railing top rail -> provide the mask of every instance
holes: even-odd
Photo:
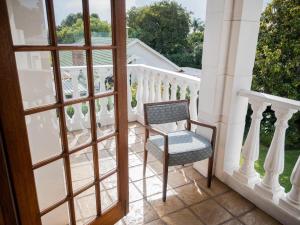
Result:
[[[293,109],[299,111],[300,109],[300,101],[290,99],[272,95],[264,93],[249,90],[245,90],[243,89],[238,92],[238,95],[243,96],[248,98],[266,102],[275,105],[273,104],[287,108]]]
[[[166,74],[179,77],[184,79],[188,79],[188,80],[200,82],[201,79],[198,77],[193,76],[185,74],[178,72],[176,72],[168,70],[155,67],[146,65],[144,64],[129,64],[128,67],[140,67],[142,68],[151,70]]]
[[[150,66],[143,64],[128,64],[127,67],[130,68],[142,68],[158,72],[159,73],[166,74],[188,80],[194,82],[200,82],[201,79],[199,77],[195,77],[190,75],[188,75],[181,73],[167,70],[155,67]],[[64,66],[60,68],[64,70],[78,70],[86,68],[86,66]],[[112,68],[112,65],[95,65],[92,67],[97,68]]]

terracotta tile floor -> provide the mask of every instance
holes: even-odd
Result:
[[[206,179],[202,176],[190,165],[173,167],[169,167],[169,174],[167,200],[164,204],[161,199],[162,195],[162,165],[150,154],[148,157],[147,169],[145,179],[143,176],[143,164],[144,130],[140,123],[129,123],[129,182],[129,214],[116,224],[119,225],[163,225],[167,224],[174,225],[216,225],[220,224],[227,225],[279,225],[280,223],[259,209],[250,202],[224,184],[215,177],[210,189],[206,187]],[[73,159],[75,164],[72,172],[76,178],[72,181],[75,187],[79,188],[87,184],[91,181],[93,174],[91,171],[92,156],[89,148],[85,152]],[[107,172],[116,166],[115,159],[114,138],[99,146],[100,156],[104,172]],[[101,196],[103,203],[102,207],[107,208],[111,206],[116,200],[117,193],[116,186],[116,178],[113,176],[101,183]],[[78,221],[83,224],[89,219],[95,217],[87,202],[95,193],[88,190],[85,199],[79,195],[79,201],[74,201],[78,208]],[[88,171],[85,173],[75,167],[78,165]],[[89,139],[81,137],[81,141]],[[80,199],[84,199],[81,203]]]

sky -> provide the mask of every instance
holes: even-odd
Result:
[[[54,0],[54,5],[56,13],[56,24],[60,24],[63,19],[64,19],[67,14],[79,12],[82,8],[81,4],[82,0]],[[192,18],[199,18],[203,21],[205,20],[206,2],[208,0],[175,0],[180,4],[189,11],[192,12]],[[110,22],[110,0],[90,0],[90,11],[99,15],[101,19]],[[127,10],[134,6],[138,7],[147,5],[160,0],[126,0],[126,6]],[[264,0],[264,8],[267,3],[272,0]]]

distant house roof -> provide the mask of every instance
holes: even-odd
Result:
[[[179,71],[182,69],[168,59],[143,42],[136,38],[127,38],[127,48],[133,45],[138,44],[146,49],[150,52],[154,54],[162,60],[172,66],[175,70]],[[93,53],[93,64],[96,65],[111,65],[112,63],[112,51],[110,50],[94,50]],[[72,51],[61,51],[60,54],[60,65],[63,66],[73,66],[72,55]],[[111,43],[111,37],[92,37],[92,41],[93,45],[110,45]],[[127,55],[127,62],[129,63],[133,60],[134,56],[130,55]],[[82,40],[77,43],[80,44],[84,44],[83,40]]]
[[[181,72],[185,74],[197,77],[201,77],[201,73],[202,73],[201,69],[189,67],[182,67],[181,66],[182,70]]]
[[[93,64],[96,65],[111,65],[112,63],[112,51],[110,50],[94,50],[93,53]],[[60,65],[63,66],[73,66],[72,55],[72,51],[61,51],[60,54]],[[111,43],[111,38],[109,37],[93,37],[92,40],[93,45],[110,45]],[[128,45],[136,39],[134,38],[128,38],[127,41],[127,45]],[[83,41],[79,41],[78,44],[83,44]]]

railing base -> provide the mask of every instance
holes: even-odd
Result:
[[[281,207],[296,217],[300,220],[300,205],[296,205],[292,203],[287,199],[286,195],[280,199],[279,202],[280,207]]]
[[[234,190],[250,201],[258,207],[285,225],[291,225],[300,224],[300,220],[299,216],[295,216],[290,212],[283,208],[277,203],[266,198],[251,187],[244,184],[238,179],[231,174],[225,171],[223,171],[221,178],[219,175],[218,178]]]
[[[271,189],[266,187],[263,183],[259,183],[254,186],[254,191],[255,191],[262,196],[264,196],[264,198],[266,198],[275,202],[278,202],[280,197],[282,197],[283,196],[285,192],[284,188],[280,186],[275,189]]]
[[[258,173],[255,173],[249,176],[246,175],[239,170],[233,172],[233,176],[237,179],[242,183],[248,186],[253,187],[255,187],[253,186],[261,181],[260,177]]]

